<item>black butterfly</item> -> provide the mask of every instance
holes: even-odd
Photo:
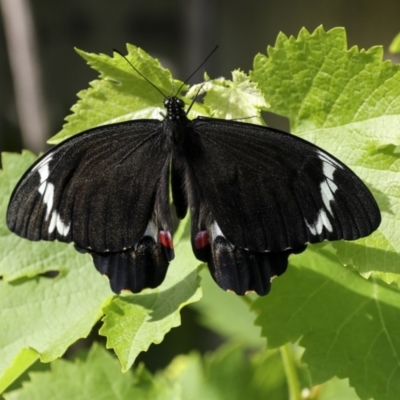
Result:
[[[145,119],[107,125],[85,131],[54,147],[28,169],[13,192],[8,209],[7,223],[10,230],[30,240],[56,240],[74,243],[79,251],[91,253],[97,270],[109,277],[112,290],[117,293],[125,289],[134,292],[159,286],[164,279],[169,263],[174,257],[169,199],[169,184],[171,179],[172,194],[177,216],[182,220],[189,207],[191,219],[191,241],[194,254],[198,259],[207,263],[214,279],[220,287],[242,295],[250,291],[263,295],[269,293],[271,278],[286,271],[289,254],[303,252],[308,243],[342,239],[353,240],[370,234],[379,226],[381,218],[379,209],[370,191],[350,169],[325,151],[293,135],[274,129],[236,121],[200,117],[193,120],[187,119],[183,101],[176,97],[167,97],[164,102],[167,114],[163,120]]]

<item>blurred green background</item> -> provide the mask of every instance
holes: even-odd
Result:
[[[288,35],[297,35],[302,26],[312,31],[322,23],[326,29],[343,25],[347,30],[349,44],[365,48],[381,44],[387,49],[391,41],[400,29],[400,2],[395,0],[384,0],[380,2],[369,0],[307,0],[303,1],[289,0],[274,1],[256,0],[239,1],[213,0],[178,0],[174,1],[156,0],[71,0],[63,2],[51,0],[0,0],[2,16],[0,30],[0,151],[19,150],[23,144],[37,151],[46,149],[44,137],[50,137],[60,130],[65,117],[76,100],[76,93],[97,76],[72,49],[76,47],[92,52],[112,53],[113,48],[125,52],[125,43],[129,42],[141,47],[152,55],[159,58],[166,67],[171,68],[176,78],[185,79],[196,68],[216,44],[221,47],[204,68],[213,77],[224,75],[229,78],[231,70],[239,67],[246,71],[251,69],[254,55],[258,52],[265,52],[267,45],[273,45],[279,30]],[[27,24],[15,12],[21,2],[32,18],[32,31],[29,35],[34,45],[29,48],[37,57],[40,77],[36,80],[43,99],[42,113],[39,118],[42,127],[33,145],[27,140],[21,141],[21,129],[24,125],[16,102],[15,77],[10,66],[10,54],[23,53],[24,45],[10,40],[10,30],[23,28]],[[16,61],[22,70],[33,64],[28,60]],[[25,130],[33,127],[33,118],[25,117]],[[22,83],[22,98],[28,96],[28,83]],[[193,78],[192,83],[202,79],[201,71]],[[10,16],[9,8],[14,9],[14,20]]]

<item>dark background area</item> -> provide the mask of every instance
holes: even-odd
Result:
[[[60,130],[71,106],[76,102],[76,92],[87,87],[89,82],[97,76],[74,51],[75,47],[91,52],[111,54],[114,47],[125,53],[125,43],[133,43],[161,60],[165,67],[171,68],[177,78],[184,80],[197,68],[216,44],[220,48],[204,68],[211,77],[225,76],[230,79],[230,71],[238,67],[247,72],[251,69],[254,56],[259,52],[265,52],[268,45],[273,45],[280,30],[287,35],[297,35],[301,28],[306,27],[310,32],[322,24],[326,30],[340,25],[346,28],[349,46],[357,45],[361,48],[368,48],[374,45],[383,45],[386,51],[393,38],[400,30],[400,2],[395,0],[370,1],[354,0],[309,0],[305,1],[285,0],[277,2],[254,0],[241,1],[213,0],[178,0],[174,1],[156,0],[71,0],[64,2],[49,0],[31,0],[29,3],[33,18],[48,129],[47,136],[52,136]],[[187,352],[194,347],[204,350],[213,348],[220,343],[218,337],[196,324],[196,312],[185,308],[182,313],[183,326],[172,331],[161,345],[152,347],[148,355],[140,357],[154,370],[169,362],[174,354]],[[8,53],[19,49],[7,49],[3,16],[0,20],[0,151],[20,151],[23,144]],[[202,72],[191,81],[195,83],[202,79]],[[44,139],[39,147],[43,151],[46,147]],[[275,126],[279,127],[281,121],[277,120]]]
[[[257,52],[265,52],[267,45],[274,45],[277,34],[281,31],[288,35],[297,35],[302,26],[312,31],[321,24],[327,29],[343,25],[347,30],[349,46],[357,45],[362,48],[368,48],[374,45],[383,45],[386,49],[400,29],[400,2],[395,0],[371,1],[354,0],[350,1],[314,0],[301,1],[285,0],[277,2],[254,0],[241,1],[211,0],[133,0],[71,0],[64,2],[49,0],[31,0],[29,4],[32,11],[45,101],[45,113],[48,124],[47,136],[52,136],[61,129],[65,117],[76,100],[76,93],[97,76],[74,51],[74,46],[89,52],[101,52],[111,55],[113,47],[125,53],[125,44],[129,42],[140,47],[161,60],[164,66],[171,68],[176,78],[185,79],[196,68],[216,44],[220,46],[218,51],[204,67],[212,77],[223,76],[229,78],[231,69],[240,68],[247,72],[252,66],[252,60]],[[2,20],[0,20],[0,151],[17,151],[21,149],[20,129]],[[192,82],[200,81],[203,73],[198,73]],[[44,142],[40,148],[46,149]]]

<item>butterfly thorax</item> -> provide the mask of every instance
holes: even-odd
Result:
[[[186,127],[189,122],[189,120],[184,109],[184,102],[180,99],[176,97],[171,97],[164,100],[164,105],[167,111],[167,114],[164,120],[164,131],[173,144],[180,146],[183,142],[184,135]]]

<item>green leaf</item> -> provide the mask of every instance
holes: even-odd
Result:
[[[400,67],[382,59],[383,51],[381,47],[374,47],[367,51],[354,47],[347,51],[345,30],[339,27],[326,32],[320,27],[312,35],[303,29],[297,38],[279,35],[275,47],[268,47],[268,55],[256,55],[254,63],[254,70],[250,75],[271,104],[271,111],[289,117],[293,133],[314,143],[333,154],[353,169],[358,176],[369,186],[381,209],[383,220],[378,231],[367,238],[354,242],[337,242],[338,255],[344,264],[352,264],[366,275],[374,271],[388,283],[395,281],[400,285],[400,217],[400,204],[398,200],[400,192],[400,161],[397,147],[400,143]]]
[[[206,106],[209,115],[215,118],[238,119],[246,119],[245,122],[265,124],[260,115],[261,110],[265,110],[269,107],[264,98],[254,83],[250,81],[248,76],[243,72],[235,69],[232,73],[232,80],[228,80],[222,77],[217,79],[210,80],[206,74],[205,76],[206,82],[191,87],[187,94],[188,97],[193,97],[199,93],[205,93],[204,105]]]
[[[348,381],[347,379],[339,380],[338,378],[334,378],[324,384],[321,388],[318,400],[336,400],[340,399],[351,400],[360,400],[356,393],[354,389],[349,387]]]
[[[317,253],[308,251],[291,259],[291,264],[287,272],[273,282],[273,289],[267,297],[257,299],[252,306],[259,314],[256,324],[262,327],[262,334],[267,338],[269,346],[278,347],[288,342],[295,342],[300,339],[300,344],[305,350],[302,360],[308,365],[314,385],[324,382],[336,375],[340,378],[348,377],[351,384],[362,399],[389,400],[394,399],[400,391],[400,371],[398,367],[400,360],[400,339],[398,332],[400,321],[400,294],[398,288],[389,286],[373,279],[367,280],[361,277],[354,270],[342,267],[333,254],[327,247]]]
[[[182,355],[175,357],[169,366],[163,371],[157,372],[157,381],[166,382],[173,387],[176,394],[175,398],[180,399],[197,399],[218,400],[219,398],[217,394],[208,384],[205,377],[203,361],[201,357],[198,353],[194,352],[188,355]]]
[[[100,346],[94,345],[85,360],[78,360],[74,362],[59,360],[52,363],[51,372],[30,373],[31,381],[24,383],[23,388],[16,390],[5,395],[6,400],[35,400],[50,399],[57,400],[72,399],[76,400],[97,399],[115,399],[119,400],[138,399],[166,399],[171,390],[160,382],[156,383],[147,371],[142,366],[133,373],[121,374],[117,360]]]
[[[66,275],[53,279],[43,277],[29,280],[21,279],[12,285],[4,281],[0,281],[0,292],[1,306],[0,317],[2,321],[2,326],[0,338],[0,376],[5,374],[6,383],[12,383],[7,378],[11,371],[15,378],[31,364],[20,356],[29,350],[37,352],[43,362],[48,362],[62,355],[70,345],[80,338],[87,336],[95,323],[102,315],[102,305],[106,302],[109,291],[107,283],[99,277],[89,263],[84,262],[82,266],[77,266]],[[97,279],[101,280],[96,284]]]
[[[397,54],[395,53],[400,53],[400,33],[398,33],[393,40],[389,47],[389,51],[392,53]]]
[[[160,343],[167,332],[172,328],[180,325],[180,309],[187,304],[200,300],[202,294],[200,289],[196,266],[198,262],[194,257],[189,241],[186,237],[176,240],[176,258],[170,267],[165,280],[160,287],[150,290],[145,290],[138,294],[116,297],[105,309],[104,324],[99,333],[107,337],[107,347],[114,349],[120,360],[124,371],[130,368],[138,355],[142,351],[146,351],[152,343]],[[187,218],[179,229],[182,231],[189,226]],[[174,237],[180,237],[178,232]]]
[[[89,88],[78,93],[79,100],[72,108],[73,114],[66,118],[67,122],[61,131],[48,142],[55,144],[74,134],[96,126],[142,118],[160,118],[163,111],[163,96],[159,91],[168,94],[181,87],[182,82],[173,79],[169,70],[162,68],[158,60],[153,58],[139,48],[132,45],[127,45],[128,54],[127,59],[148,81],[138,74],[126,60],[120,54],[114,54],[113,58],[103,54],[99,55],[78,50],[77,51],[88,63],[91,67],[100,73],[100,78],[91,82]],[[157,88],[152,87],[149,81]]]
[[[208,383],[218,394],[218,399],[234,399],[241,400],[246,398],[253,399],[270,399],[286,391],[286,385],[283,370],[280,364],[280,358],[278,353],[259,355],[254,356],[249,359],[246,356],[242,348],[238,347],[227,346],[206,359],[206,379]]]

